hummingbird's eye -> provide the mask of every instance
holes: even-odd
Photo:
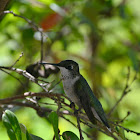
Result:
[[[69,65],[68,64],[67,69],[72,70],[73,69],[73,65]]]

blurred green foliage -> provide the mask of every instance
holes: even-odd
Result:
[[[129,65],[131,72],[130,76],[131,82],[136,72],[138,73],[138,78],[132,86],[132,90],[120,103],[113,114],[110,120],[115,120],[124,118],[129,110],[132,114],[124,121],[122,125],[133,130],[140,132],[140,107],[139,103],[140,97],[139,93],[140,89],[139,83],[140,81],[139,77],[140,55],[140,8],[139,9],[140,1],[138,0],[129,1],[125,0],[72,0],[34,0],[30,1],[24,0],[13,0],[10,10],[19,15],[21,15],[31,20],[39,26],[43,25],[47,28],[51,23],[52,27],[44,29],[45,34],[43,48],[43,60],[49,62],[59,62],[65,59],[72,59],[76,61],[80,64],[80,69],[81,73],[87,80],[96,95],[101,101],[106,112],[110,110],[121,95],[125,84],[128,71],[126,70]],[[23,51],[24,55],[16,65],[17,68],[26,69],[27,66],[40,60],[40,50],[41,46],[40,39],[40,34],[31,27],[23,18],[15,17],[11,14],[6,14],[0,22],[0,66],[11,66]],[[13,111],[16,111],[17,116],[20,123],[26,124],[29,132],[48,140],[53,138],[53,129],[48,122],[44,123],[45,121],[37,116],[35,112],[31,113],[31,109],[13,108]],[[1,71],[0,72],[0,98],[10,97],[17,94],[22,94],[27,91],[37,92],[41,90],[38,86],[33,83],[29,83],[27,79],[12,72],[11,74],[19,78],[27,87],[25,90],[18,81],[9,75]],[[61,119],[59,121],[59,127],[61,135],[65,130],[73,130],[78,135],[78,131],[65,121]],[[125,132],[126,137],[137,140],[140,138],[134,134]],[[99,132],[97,138],[100,140],[104,139],[109,140],[111,138]],[[0,128],[0,136],[3,136],[5,140],[6,138],[3,125],[1,123]],[[55,88],[56,92],[63,92],[62,83]],[[59,78],[58,76],[50,76],[47,80],[52,82],[55,78],[57,82]],[[46,18],[53,14],[58,13],[54,20]],[[58,16],[62,19],[57,21]],[[46,131],[48,132],[48,136],[45,135]],[[63,16],[62,12],[66,13]],[[88,138],[84,135],[85,139]]]

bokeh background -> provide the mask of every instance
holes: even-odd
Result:
[[[127,118],[121,125],[135,131],[140,132],[140,81],[139,77],[140,55],[140,0],[83,0],[12,0],[4,10],[10,10],[19,15],[21,15],[31,20],[43,29],[45,34],[44,38],[43,51],[44,56],[43,60],[47,62],[59,62],[66,59],[71,59],[79,63],[81,73],[87,80],[94,92],[101,102],[106,113],[110,110],[120,97],[124,89],[128,72],[128,65],[130,68],[130,84],[133,79],[136,72],[137,74],[137,78],[131,86],[132,91],[125,96],[119,104],[109,119],[113,121],[123,119],[129,110],[130,114]],[[21,53],[22,51],[24,55],[16,65],[17,68],[26,69],[27,66],[40,60],[40,56],[41,40],[39,32],[35,31],[23,18],[15,17],[11,14],[7,14],[0,19],[0,66],[9,66],[14,63]],[[15,113],[20,123],[23,123],[28,129],[30,133],[37,135],[47,140],[51,140],[53,137],[53,129],[50,123],[44,119],[39,117],[33,109],[28,108],[14,107],[12,109]],[[18,81],[9,75],[1,71],[0,72],[0,98],[4,98],[13,96],[17,94],[23,94],[25,90]],[[61,132],[68,130],[71,130],[78,135],[78,130],[61,118],[59,121],[59,127]],[[27,82],[27,91],[38,92],[42,89],[33,83],[29,82],[23,77],[11,72],[14,75],[24,82]],[[8,138],[4,125],[0,121],[0,136],[2,140],[7,140]],[[140,137],[132,133],[125,132],[125,134],[128,139],[139,140]],[[110,140],[113,139],[99,132],[97,136],[96,136],[98,140]],[[59,74],[52,75],[47,79],[48,81],[59,80]],[[63,93],[62,83],[56,86],[56,92]],[[76,118],[72,118],[74,122]],[[84,135],[85,139],[89,139]]]

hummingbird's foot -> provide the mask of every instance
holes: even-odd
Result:
[[[71,101],[70,108],[75,109],[75,104],[76,103],[72,102]]]
[[[75,109],[74,111],[74,115],[77,116],[78,116],[78,112],[80,111]]]
[[[78,108],[80,109],[75,109],[74,112],[75,115],[78,115],[78,113],[81,114],[82,112],[81,111],[81,107]]]
[[[74,114],[77,115],[78,115],[79,109],[77,110],[75,107],[75,103],[73,102],[71,102],[70,107],[74,110]]]

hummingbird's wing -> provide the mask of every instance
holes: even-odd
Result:
[[[80,100],[80,105],[82,106],[86,113],[90,121],[94,124],[96,124],[96,120],[93,114],[90,103],[89,98],[86,96],[88,96],[86,92],[86,89],[84,89],[82,84],[80,80],[81,80],[81,76],[76,82],[74,88],[77,98]]]
[[[83,77],[81,74],[80,79],[78,83],[80,83],[79,85],[81,89],[79,89],[83,92],[81,92],[82,96],[80,100],[84,109],[86,113],[90,110],[93,110],[90,108],[94,108],[94,109],[101,120],[104,124],[106,126],[109,128],[110,128],[110,127],[107,120],[106,116],[101,104],[94,94],[93,93],[90,87],[84,77]],[[87,113],[88,118],[90,114],[90,118],[91,117],[90,113],[91,114],[90,112],[89,115]],[[82,102],[85,102],[86,99],[86,105],[85,103],[83,104]],[[88,108],[89,110],[86,112],[86,111]]]

